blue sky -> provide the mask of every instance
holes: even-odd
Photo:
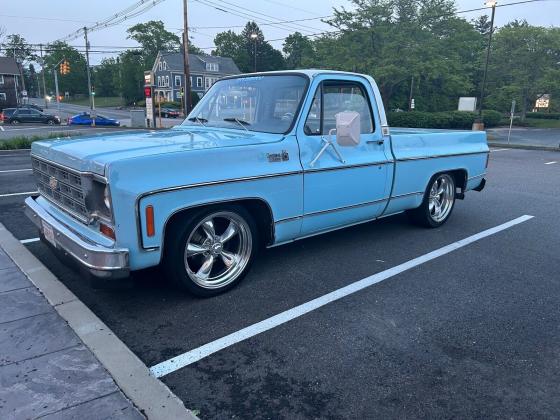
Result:
[[[136,0],[49,0],[28,0],[24,3],[3,1],[0,10],[0,27],[4,27],[7,34],[18,33],[24,36],[29,43],[46,43],[62,37],[85,25],[89,25],[133,4]],[[235,4],[251,11],[242,11],[242,13],[259,13],[268,15],[255,20],[259,23],[277,20],[303,19],[331,15],[333,7],[345,6],[351,7],[350,2],[342,0],[242,0],[210,0],[215,4],[222,3],[225,8]],[[167,28],[178,33],[182,25],[182,0],[165,0],[146,13],[117,26],[90,33],[90,42],[91,46],[135,46],[134,42],[126,39],[126,28],[137,22],[143,22],[151,19],[164,21]],[[211,26],[222,26],[239,32],[247,19],[217,10],[196,0],[189,0],[189,23],[193,28],[191,38],[195,45],[204,48],[213,46],[213,39],[216,33],[226,29],[207,28]],[[541,2],[499,8],[495,19],[498,26],[515,19],[526,19],[531,24],[545,26],[560,26],[560,0],[546,0]],[[319,20],[313,20],[289,25],[290,28],[281,28],[269,25],[261,26],[267,39],[276,39],[286,37],[289,33],[299,29],[303,33],[313,33],[331,29]],[[457,0],[458,9],[463,10],[481,7],[484,0]],[[98,63],[104,54],[92,54],[92,64]],[[477,12],[461,15],[471,19],[485,12]],[[83,37],[69,43],[72,45],[83,45]],[[275,48],[281,48],[282,41],[273,41]],[[512,3],[518,0],[502,0],[500,4]],[[64,19],[69,21],[60,21],[55,19]]]

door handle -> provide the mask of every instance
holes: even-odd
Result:
[[[384,139],[380,139],[378,140],[374,140],[366,141],[367,144],[375,144],[380,145],[384,144]]]

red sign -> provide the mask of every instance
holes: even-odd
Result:
[[[144,87],[144,93],[146,98],[151,97],[152,97],[152,88],[150,87]]]

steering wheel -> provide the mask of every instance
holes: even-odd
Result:
[[[293,119],[294,115],[294,113],[290,112],[286,112],[281,118],[281,120],[286,121]]]

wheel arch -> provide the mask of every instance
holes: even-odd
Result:
[[[162,247],[161,252],[162,258],[165,251],[165,245],[168,229],[172,229],[175,224],[180,222],[194,212],[207,208],[213,207],[217,208],[221,205],[225,204],[232,205],[239,205],[245,208],[253,218],[258,227],[262,242],[266,245],[273,244],[275,235],[273,211],[269,203],[264,198],[250,197],[248,198],[239,198],[228,200],[221,200],[208,202],[185,207],[176,210],[168,216],[163,226],[162,232],[163,232],[161,241]]]
[[[429,178],[428,183],[425,188],[425,192],[428,189],[433,179],[437,176],[443,174],[448,174],[452,176],[455,183],[455,188],[459,187],[463,192],[466,188],[468,180],[468,172],[466,168],[457,168],[451,169],[440,170],[435,173]]]

